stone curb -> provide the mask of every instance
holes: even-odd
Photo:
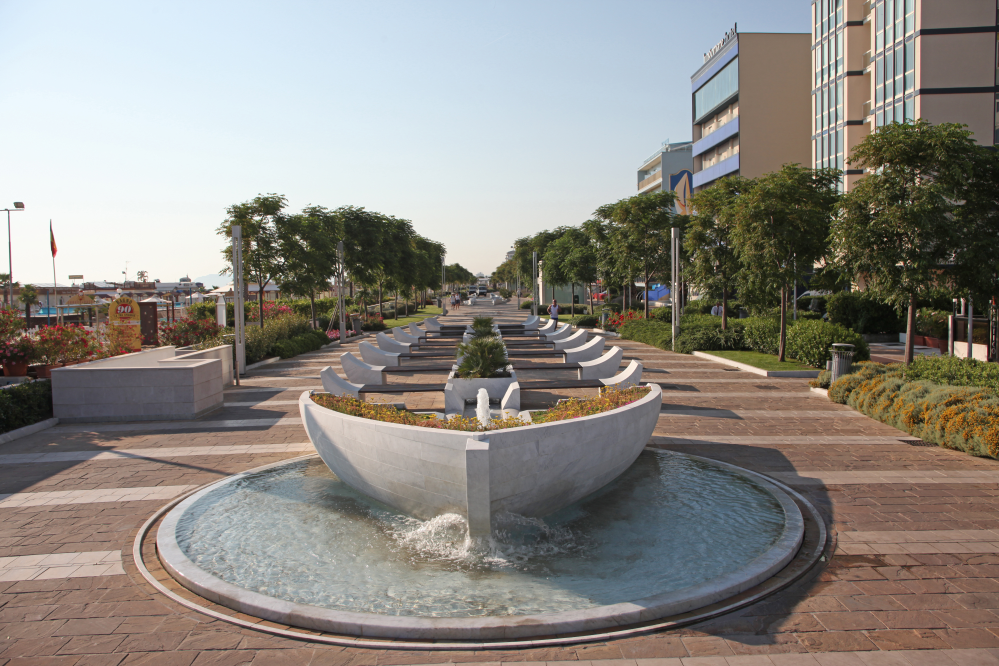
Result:
[[[768,377],[803,378],[816,378],[820,374],[821,370],[807,371],[809,370],[793,371],[768,371],[745,364],[727,359],[707,353],[698,351],[695,351],[691,354],[696,357],[711,360],[723,364],[739,368],[744,371],[763,376]]]
[[[828,389],[819,388],[815,387],[810,387],[810,391],[814,393],[815,393],[828,397]]]
[[[26,426],[0,435],[0,444],[4,444],[30,435],[52,427],[59,423],[59,418],[50,418],[31,425]]]

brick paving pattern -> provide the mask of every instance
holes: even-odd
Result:
[[[180,423],[82,424],[55,427],[0,447],[0,665],[236,664],[393,665],[428,663],[581,661],[600,666],[674,666],[999,664],[999,463],[940,448],[910,445],[911,437],[810,392],[806,380],[765,378],[627,341],[608,340],[645,364],[644,380],[661,384],[665,403],[650,445],[740,465],[793,486],[821,510],[831,533],[825,561],[795,585],[742,610],[696,625],[608,642],[516,650],[416,651],[345,648],[282,638],[221,622],[175,604],[144,582],[131,560],[131,547],[139,526],[173,496],[246,469],[299,456],[311,450],[296,410],[301,391],[321,388],[317,372],[328,365],[340,372],[339,353],[357,350],[356,342],[261,366],[227,391],[225,408],[200,420]],[[442,394],[372,395],[383,402],[405,402],[410,409],[442,410]],[[467,307],[446,319],[463,323],[488,310],[507,323],[522,320],[525,310]],[[594,394],[592,390],[524,391],[524,408],[546,405],[554,398]],[[442,383],[439,371],[389,376],[391,383]],[[573,378],[574,372],[517,372],[524,379]],[[412,360],[413,366],[442,364],[439,358]]]

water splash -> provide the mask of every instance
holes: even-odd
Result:
[[[489,404],[489,398],[488,391],[484,388],[480,388],[477,393],[477,397],[476,416],[479,422],[482,427],[488,427],[491,419]]]

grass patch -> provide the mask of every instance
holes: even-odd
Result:
[[[753,351],[721,350],[723,351],[707,351],[703,353],[723,358],[755,367],[762,370],[771,371],[783,371],[816,370],[816,368],[794,361],[778,361],[776,356]]]
[[[411,316],[399,318],[387,318],[383,320],[387,328],[392,328],[400,326],[406,326],[413,321],[418,324],[428,317],[441,314],[441,309],[435,306],[428,305],[418,312],[414,312]]]

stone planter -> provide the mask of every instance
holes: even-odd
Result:
[[[20,362],[14,362],[8,361],[4,363],[4,376],[13,377],[20,377],[27,376],[28,370],[28,364],[26,361]]]
[[[511,371],[509,377],[478,379],[463,379],[456,376],[453,370],[448,377],[447,383],[451,385],[457,397],[467,401],[476,399],[479,388],[485,388],[489,394],[490,400],[501,400],[510,386],[517,381],[515,371]]]
[[[44,364],[32,366],[36,373],[36,377],[40,379],[47,378],[51,378],[51,370],[54,368],[61,367],[65,364]]]

